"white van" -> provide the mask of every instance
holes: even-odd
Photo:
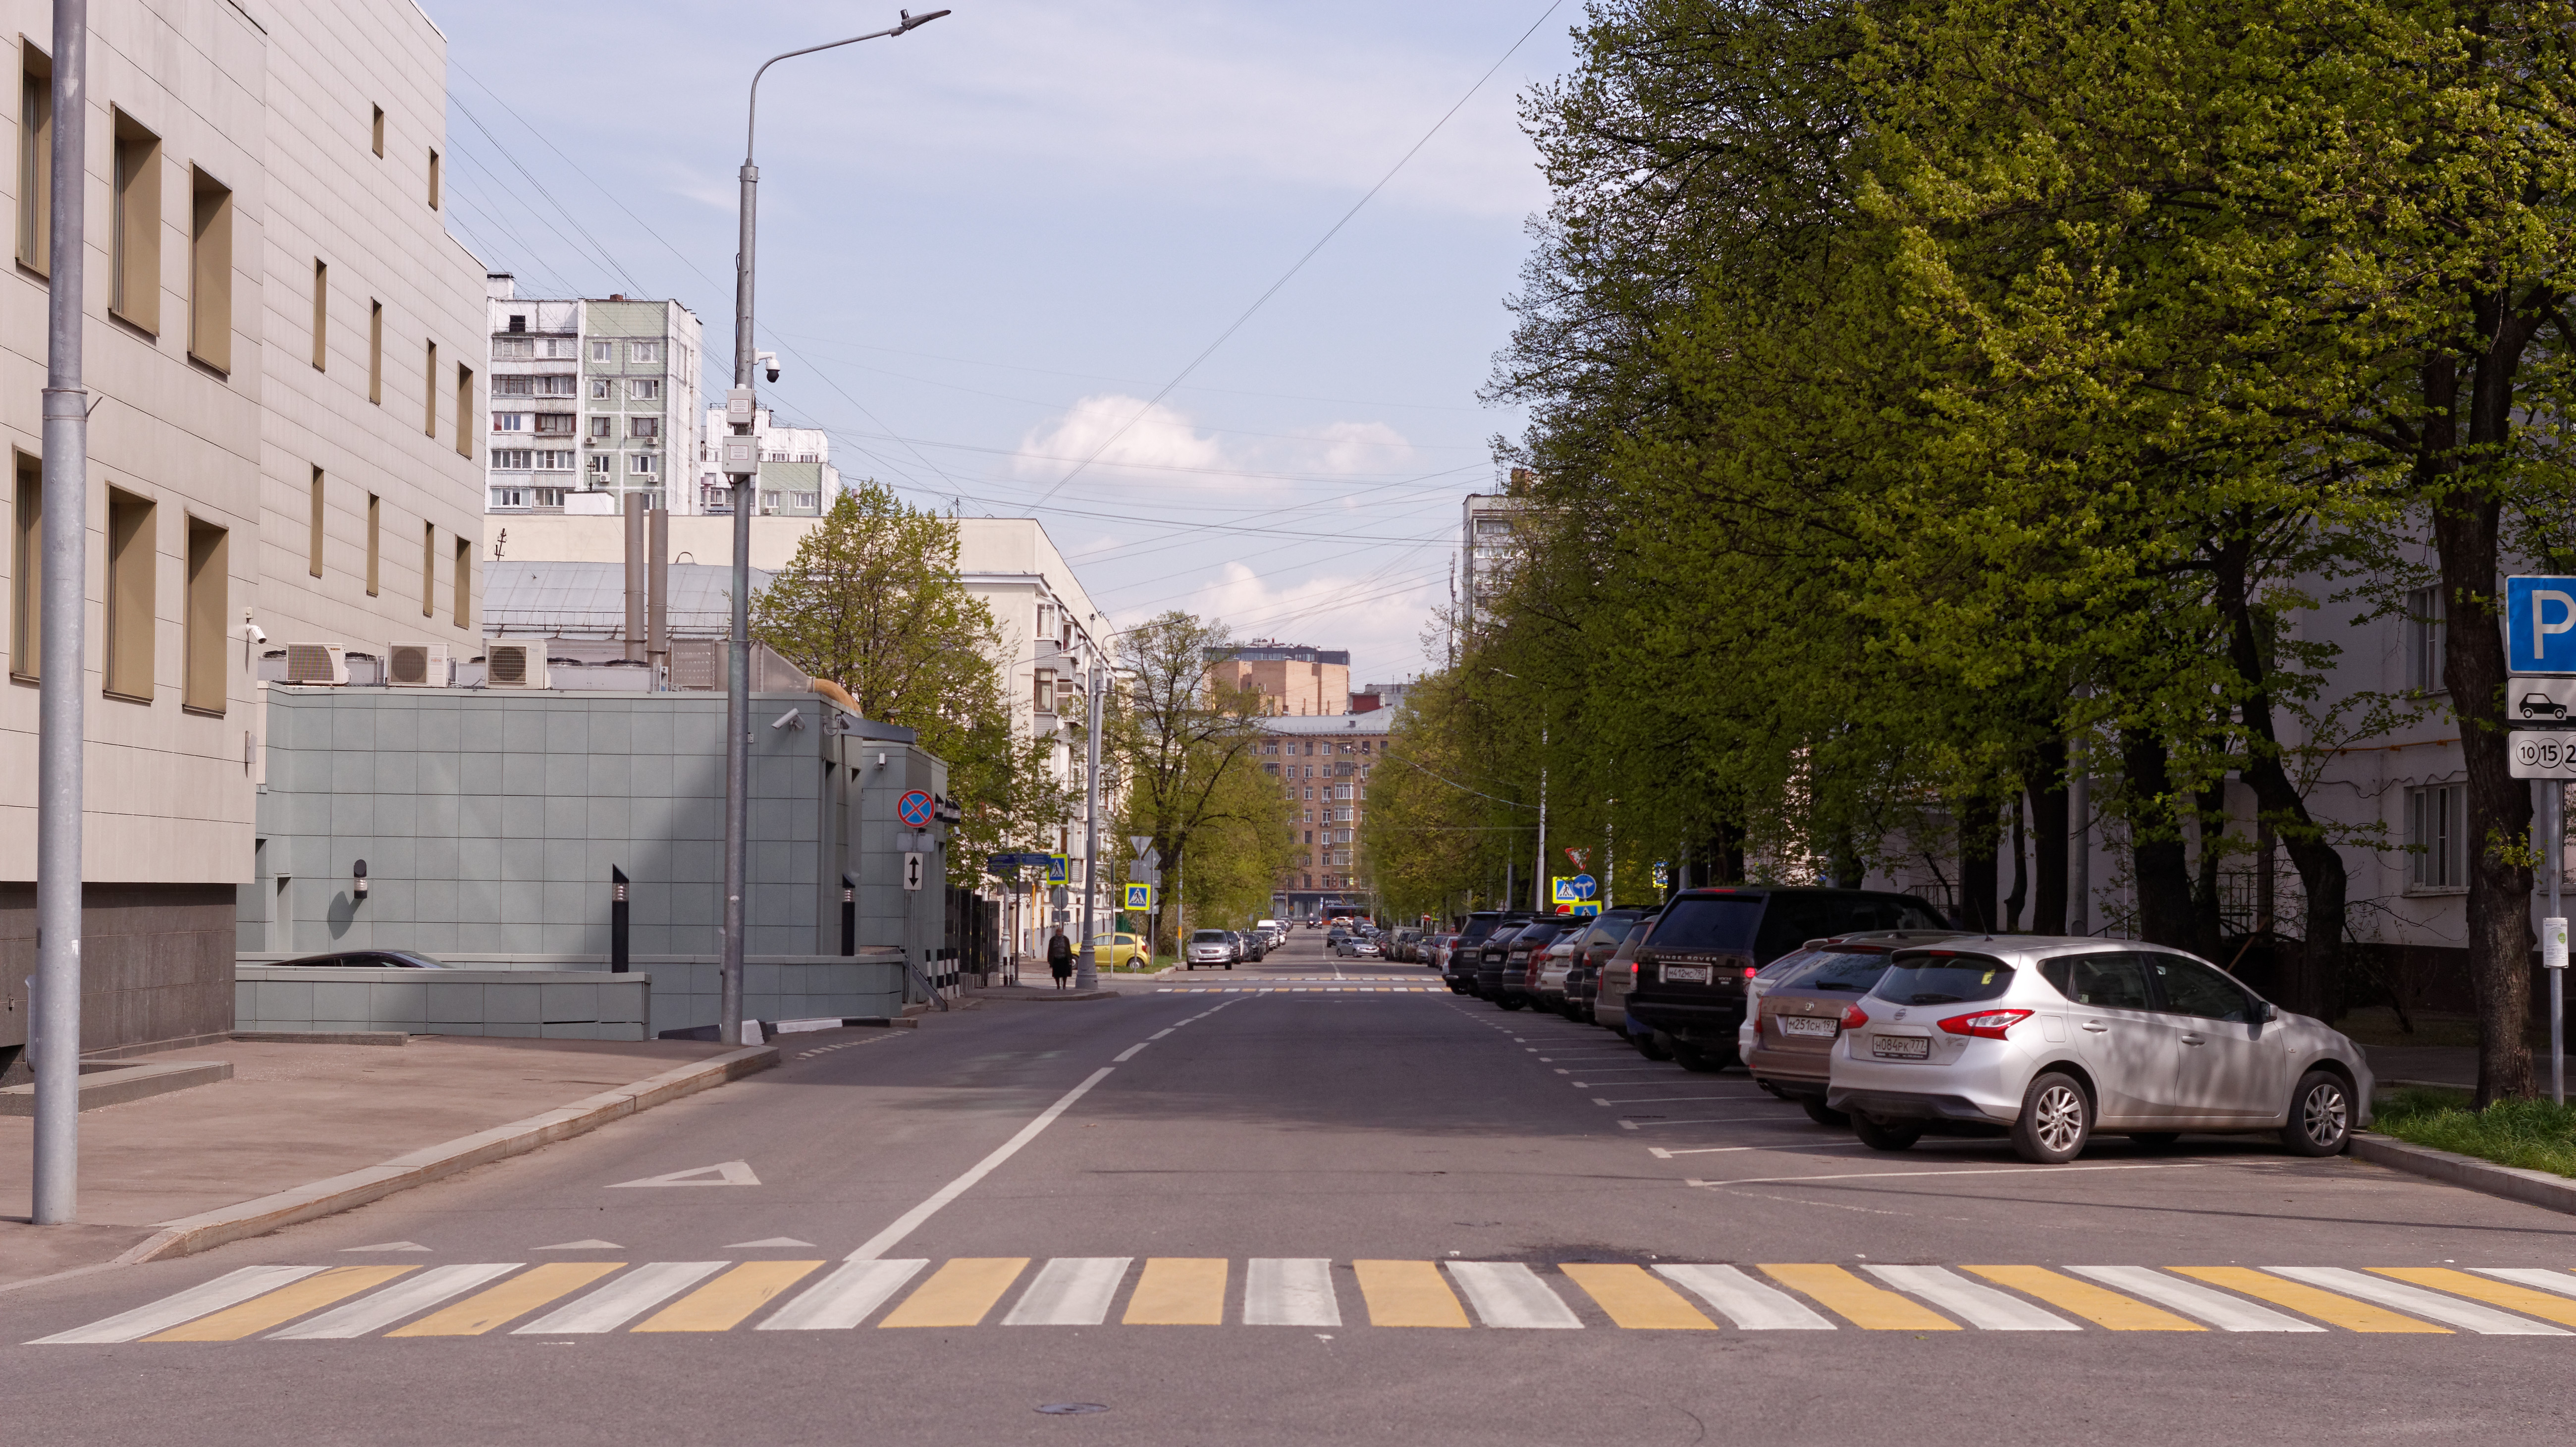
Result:
[[[1275,946],[1285,940],[1287,928],[1278,920],[1265,918],[1256,921],[1255,929],[1265,935],[1271,945]]]

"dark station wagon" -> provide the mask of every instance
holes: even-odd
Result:
[[[1636,956],[1633,983],[1624,1001],[1625,1032],[1645,1049],[1667,1051],[1689,1070],[1714,1071],[1733,1063],[1747,996],[1745,983],[1759,968],[1814,939],[1877,930],[1940,930],[1947,926],[1930,905],[1913,896],[1888,892],[1804,887],[1734,887],[1684,891],[1666,904]]]

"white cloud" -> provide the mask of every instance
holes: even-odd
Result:
[[[1445,580],[1436,572],[1421,576],[1439,563],[1419,559],[1378,574],[1340,569],[1329,571],[1298,570],[1291,577],[1263,576],[1243,562],[1225,562],[1185,599],[1117,615],[1118,627],[1130,626],[1173,606],[1227,624],[1237,639],[1266,638],[1352,652],[1352,687],[1412,677],[1426,668],[1421,632],[1436,607],[1446,603]]]

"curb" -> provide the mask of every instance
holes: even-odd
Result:
[[[406,1190],[588,1132],[610,1122],[777,1065],[782,1057],[774,1047],[749,1047],[696,1062],[517,1121],[406,1154],[380,1164],[328,1178],[254,1200],[162,1224],[156,1234],[118,1256],[112,1264],[126,1265],[184,1256],[346,1210]]]
[[[2350,1153],[2359,1159],[2467,1189],[2576,1215],[2576,1179],[2525,1169],[2504,1166],[2465,1155],[2419,1146],[2376,1133],[2355,1131],[2351,1137]]]
[[[78,1077],[77,1110],[88,1111],[212,1083],[233,1077],[232,1064],[221,1061],[144,1062],[86,1070]],[[33,1084],[0,1088],[0,1116],[28,1117],[35,1112]]]

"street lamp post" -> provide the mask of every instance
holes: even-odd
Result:
[[[751,518],[757,500],[758,446],[753,434],[756,417],[755,372],[759,362],[754,326],[757,167],[755,163],[757,88],[767,69],[780,61],[877,38],[900,35],[952,12],[944,9],[916,16],[904,10],[896,27],[774,55],[755,71],[747,104],[746,156],[740,172],[734,385],[727,394],[728,438],[719,450],[723,472],[732,478],[731,614],[728,645],[725,871],[720,973],[719,1036],[728,1045],[742,1043],[749,746],[748,668]]]
[[[1103,693],[1102,660],[1097,643],[1093,645],[1087,693],[1086,798],[1084,889],[1081,918],[1083,945],[1077,957],[1076,988],[1087,990],[1097,988],[1095,905],[1099,894],[1101,729],[1103,718]]]

